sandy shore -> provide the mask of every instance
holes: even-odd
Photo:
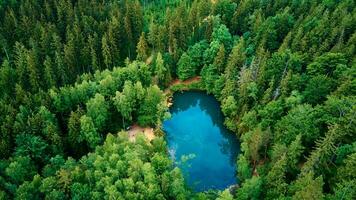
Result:
[[[149,141],[153,140],[155,137],[154,133],[153,128],[149,127],[140,127],[139,125],[135,124],[133,125],[132,125],[130,129],[127,131],[129,135],[129,140],[133,142],[134,140],[135,142],[136,137],[139,133],[143,133]]]

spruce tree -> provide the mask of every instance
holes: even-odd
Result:
[[[139,43],[138,41],[136,49],[137,56],[137,60],[139,60],[145,62],[146,62],[147,58],[149,57],[148,46],[145,38],[145,34],[143,33],[142,33],[139,39]]]

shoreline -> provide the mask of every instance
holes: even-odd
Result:
[[[194,88],[194,87],[190,88],[192,85],[201,83],[201,78],[200,76],[196,76],[191,78],[184,81],[182,81],[178,79],[173,80],[169,85],[164,91],[164,95],[166,96],[165,102],[166,100],[166,105],[169,109],[173,104],[173,97],[172,97],[175,92],[182,91],[180,92],[191,90],[203,90],[198,87]],[[135,142],[136,138],[137,135],[141,133],[149,140],[147,141],[152,141],[156,136],[154,132],[154,128],[150,127],[143,127],[139,126],[136,122],[130,128],[130,129],[126,131],[128,133],[129,139],[131,142]]]

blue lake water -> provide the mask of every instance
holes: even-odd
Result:
[[[170,110],[171,114],[171,118],[163,122],[163,128],[166,133],[166,138],[171,157],[182,170],[189,186],[196,191],[204,191],[210,189],[223,189],[237,182],[236,175],[236,162],[239,151],[239,144],[235,135],[224,127],[223,123],[224,119],[220,107],[219,103],[214,97],[202,92],[194,91],[182,92],[178,92],[174,94],[173,99],[174,103]]]

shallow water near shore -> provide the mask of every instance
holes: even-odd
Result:
[[[170,155],[177,166],[181,168],[189,186],[196,191],[203,191],[211,189],[224,189],[232,185],[237,183],[236,172],[236,160],[240,149],[237,137],[223,126],[224,117],[220,109],[219,102],[212,96],[200,91],[187,91],[182,93],[178,92],[174,94],[173,99],[174,105],[170,108],[171,118],[163,122],[163,128],[166,133],[166,138],[168,145]]]

